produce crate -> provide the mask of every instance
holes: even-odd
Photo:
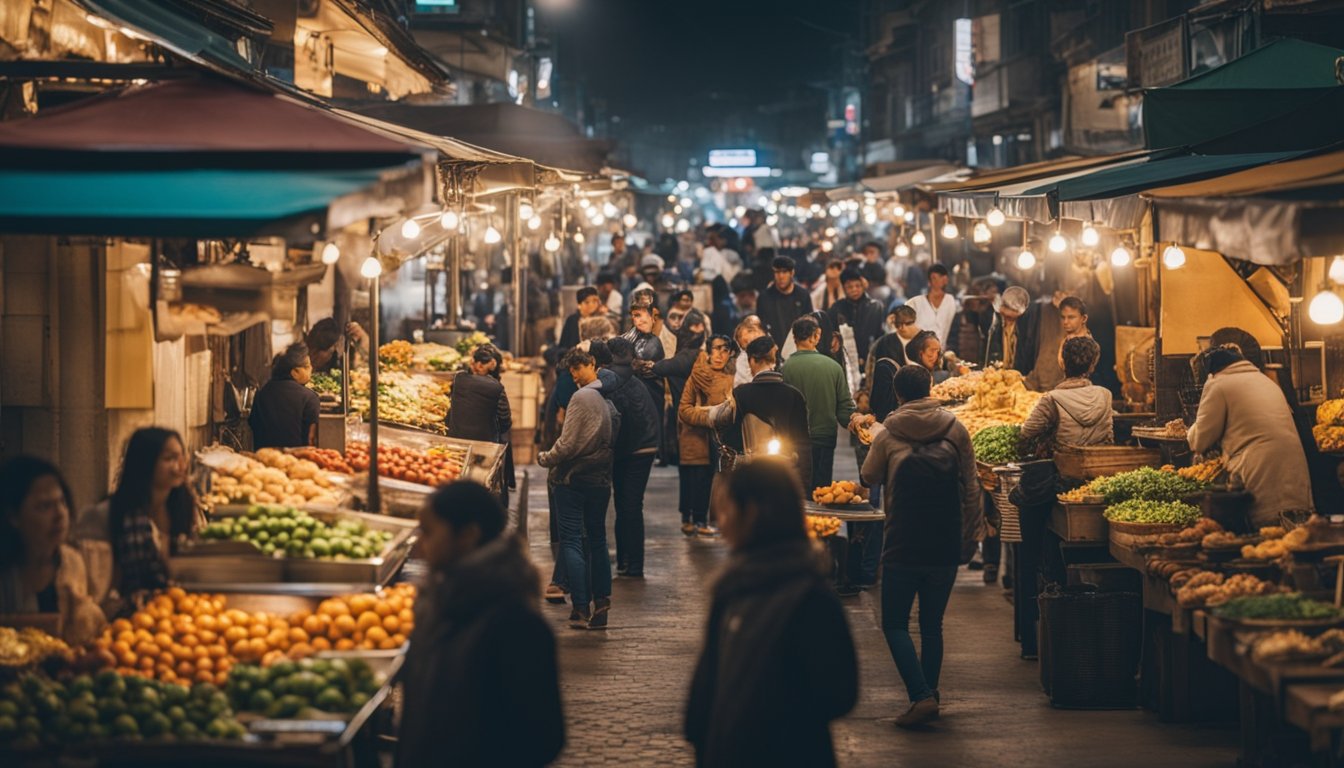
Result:
[[[1133,470],[1145,466],[1157,468],[1161,465],[1161,450],[1127,446],[1059,446],[1054,453],[1054,461],[1061,477],[1074,480],[1089,481],[1096,478]]]
[[[504,386],[512,412],[512,422],[515,429],[536,429],[538,415],[538,406],[541,390],[541,378],[539,373],[534,371],[521,372],[515,371],[504,371],[501,376],[501,381]]]
[[[1051,527],[1065,542],[1106,542],[1108,538],[1108,522],[1103,516],[1105,504],[1057,503],[1052,510]]]
[[[535,428],[515,428],[511,431],[511,446],[515,466],[521,466],[535,463],[537,455],[536,432]]]

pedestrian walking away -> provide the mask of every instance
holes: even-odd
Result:
[[[617,375],[617,380],[611,388],[604,387],[603,392],[621,415],[620,426],[613,447],[612,489],[614,499],[617,574],[632,578],[643,578],[645,561],[644,497],[659,441],[659,416],[647,389],[631,368],[635,352],[635,345],[627,338],[614,338],[607,343],[612,357],[609,369]]]

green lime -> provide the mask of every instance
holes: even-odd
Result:
[[[321,690],[313,700],[316,707],[329,712],[340,712],[345,711],[347,703],[346,699],[340,690],[334,687],[328,687]]]
[[[119,736],[128,736],[137,735],[141,732],[136,719],[127,714],[123,714],[117,716],[112,723],[112,727],[114,735]]]
[[[261,689],[253,692],[250,697],[246,709],[258,712],[266,712],[275,701],[275,695],[269,690],[265,689]]]

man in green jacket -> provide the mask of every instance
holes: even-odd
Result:
[[[791,329],[798,350],[789,357],[782,370],[785,382],[802,392],[807,403],[812,459],[811,481],[804,477],[807,490],[832,484],[834,456],[838,426],[853,428],[851,421],[855,415],[855,407],[844,371],[833,359],[817,351],[822,333],[820,326],[812,316],[805,315],[794,322]]]

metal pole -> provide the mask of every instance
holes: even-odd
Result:
[[[461,237],[455,234],[451,239],[447,265],[448,271],[448,294],[446,298],[446,311],[448,326],[453,329],[460,328],[461,312],[460,304],[462,295],[461,276]]]
[[[378,386],[380,322],[380,276],[370,279],[370,300],[371,314],[369,338],[370,403],[369,456],[368,500],[369,512],[381,513],[382,509],[380,494],[378,462]]]
[[[523,252],[523,238],[519,225],[519,192],[511,192],[506,195],[508,210],[504,219],[510,230],[512,248],[513,282],[513,301],[514,307],[511,346],[515,357],[521,358],[525,355],[523,339],[526,322],[526,308],[525,304],[526,292],[524,288],[527,269],[527,256]]]

